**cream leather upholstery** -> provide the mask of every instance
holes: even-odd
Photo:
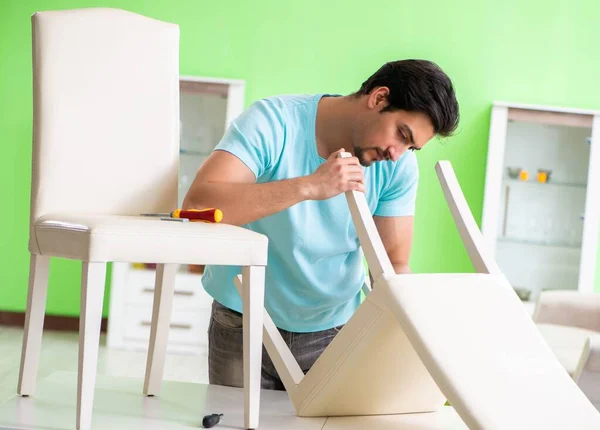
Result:
[[[177,208],[179,141],[179,27],[175,25],[116,9],[91,8],[73,10],[38,12],[32,16],[33,42],[33,143],[30,230],[29,247],[31,258],[26,320],[18,390],[20,395],[32,395],[35,388],[45,307],[49,258],[53,256],[80,260],[82,265],[80,333],[78,382],[77,429],[88,429],[91,425],[94,387],[107,261],[158,263],[144,395],[155,395],[159,392],[164,364],[176,273],[178,264],[213,264],[241,266],[245,285],[241,293],[244,310],[244,354],[245,428],[258,428],[262,339],[262,308],[264,301],[264,279],[268,242],[265,236],[232,225],[170,222],[138,215],[144,213],[167,213]]]
[[[467,425],[473,429],[589,429],[600,428],[600,415],[559,362],[503,276],[482,274],[436,274],[430,275],[386,276],[379,281],[382,288],[388,287],[389,302],[433,377]]]
[[[41,216],[51,213],[93,213],[127,215],[171,211],[177,205],[177,183],[179,140],[179,31],[178,26],[119,10],[92,8],[76,10],[36,13],[32,18],[34,79],[33,83],[34,113],[33,160],[31,207],[32,227]],[[29,250],[36,253],[37,249],[34,241]]]
[[[95,262],[112,261],[132,261],[189,264],[196,264],[200,261],[205,264],[227,265],[234,261],[239,265],[248,266],[252,265],[265,266],[267,262],[267,251],[268,241],[266,237],[246,229],[224,224],[186,223],[162,221],[156,218],[110,215],[72,214],[43,215],[35,224],[35,240],[40,253]]]

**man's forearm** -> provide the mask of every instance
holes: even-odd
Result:
[[[183,203],[183,208],[188,209],[214,207],[223,210],[223,222],[235,225],[243,225],[279,212],[309,198],[310,189],[304,177],[290,179],[264,183],[230,183],[212,182],[200,183],[190,190]]]
[[[392,265],[396,274],[410,274],[412,273],[410,268],[409,265],[402,263],[392,263]],[[373,287],[375,281],[369,269],[369,277],[371,286]]]
[[[408,274],[412,273],[410,268],[408,264],[400,263],[392,263],[393,266],[396,274]]]

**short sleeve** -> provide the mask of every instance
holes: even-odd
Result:
[[[378,202],[374,215],[384,217],[407,216],[413,216],[415,212],[415,207],[418,185],[419,173],[418,166],[415,154],[411,152],[407,152],[398,161],[390,177],[386,179],[386,184]]]
[[[267,99],[263,99],[254,103],[239,116],[233,120],[222,138],[214,150],[220,150],[229,152],[241,160],[254,174],[257,180],[268,173],[271,168],[276,165],[283,147],[284,128],[283,123],[283,112]]]

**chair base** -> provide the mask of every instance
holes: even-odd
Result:
[[[82,262],[80,323],[79,330],[79,364],[77,390],[76,430],[86,430],[91,427],[102,311],[106,274],[106,263]],[[262,361],[262,337],[265,266],[251,266],[243,268],[244,287],[242,293],[244,316],[244,382],[245,404],[244,427],[248,429],[257,428],[259,423],[261,367]],[[31,254],[29,289],[19,379],[17,391],[20,396],[27,397],[34,394],[41,347],[46,298],[49,262],[50,257]],[[165,361],[175,276],[178,264],[158,265],[157,273],[151,335],[143,393],[150,397],[159,394]]]

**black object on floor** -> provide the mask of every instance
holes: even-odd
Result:
[[[202,424],[204,428],[209,428],[213,427],[220,422],[220,417],[224,415],[222,414],[212,414],[204,417],[202,421]]]

